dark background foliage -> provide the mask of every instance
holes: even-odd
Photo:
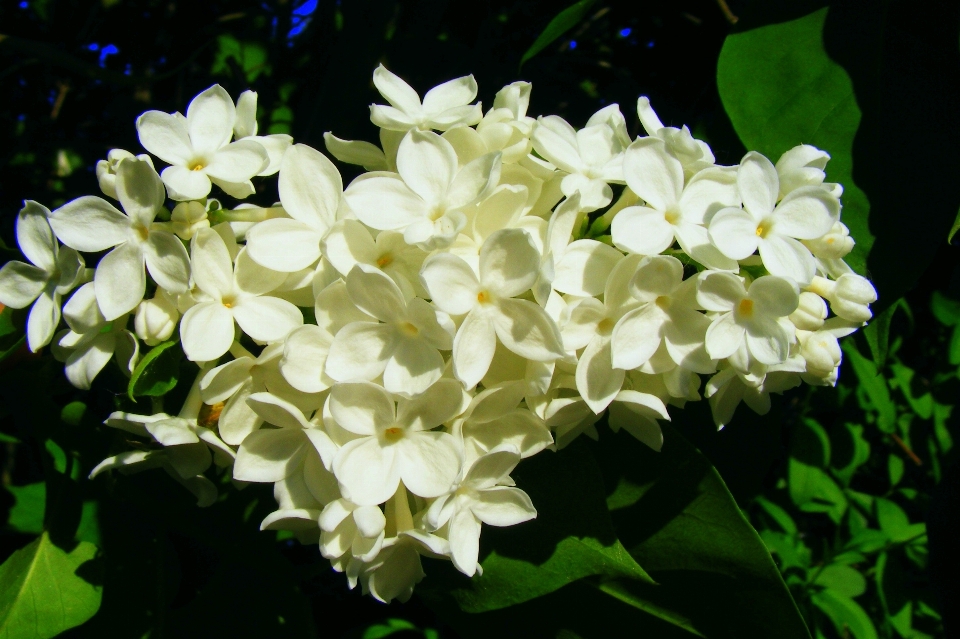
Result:
[[[665,124],[688,127],[711,145],[720,164],[736,164],[745,151],[721,104],[716,80],[717,58],[727,34],[804,15],[824,4],[683,0],[596,2],[578,24],[519,69],[520,58],[561,7],[554,2],[528,0],[475,2],[370,0],[365,1],[0,0],[0,238],[13,247],[13,219],[27,197],[52,208],[80,195],[98,192],[93,166],[113,147],[140,152],[134,121],[145,110],[183,111],[192,97],[216,81],[234,95],[250,87],[258,92],[260,131],[291,133],[295,140],[322,149],[325,130],[347,139],[377,140],[366,105],[381,101],[370,80],[373,69],[381,62],[422,92],[452,77],[474,73],[485,107],[500,87],[519,78],[534,82],[530,114],[559,114],[578,127],[600,107],[617,102],[636,136],[635,98],[647,94]],[[252,486],[203,511],[179,487],[155,472],[95,482],[82,480],[95,462],[123,448],[123,438],[98,426],[105,414],[119,407],[150,411],[145,399],[137,407],[122,403],[126,379],[106,376],[90,396],[72,390],[53,363],[20,353],[1,363],[2,431],[12,437],[1,454],[4,487],[0,507],[22,515],[23,486],[44,485],[39,522],[52,533],[95,542],[102,551],[88,577],[104,585],[103,605],[96,616],[71,636],[199,636],[203,635],[358,636],[396,616],[451,638],[458,633],[417,598],[405,606],[385,607],[350,590],[314,548],[256,530],[273,505],[269,487]],[[867,266],[878,277],[882,309],[909,290],[906,309],[892,315],[896,361],[916,372],[905,388],[892,383],[898,414],[916,414],[912,400],[929,390],[943,406],[956,402],[955,362],[947,360],[950,324],[938,324],[928,310],[934,290],[960,298],[956,248],[943,241],[960,201],[956,187],[958,14],[951,3],[887,3],[835,3],[824,32],[828,53],[851,74],[864,117],[854,147],[854,179],[871,200],[871,226],[880,247]],[[861,636],[832,626],[809,601],[819,574],[842,551],[851,533],[823,513],[786,497],[793,458],[834,474],[848,459],[812,461],[799,429],[805,419],[817,420],[835,439],[847,423],[862,424],[875,456],[845,489],[888,497],[905,486],[914,493],[898,496],[914,523],[931,514],[931,552],[939,552],[944,597],[955,582],[956,551],[932,529],[956,530],[956,460],[945,449],[906,450],[871,424],[878,407],[857,389],[858,379],[845,363],[844,389],[792,392],[763,419],[741,408],[733,424],[717,434],[704,405],[688,407],[678,427],[709,459],[758,530],[780,532],[755,497],[791,510],[814,567],[792,584],[780,549],[778,559],[808,621],[829,636]],[[947,614],[949,598],[936,601],[923,562],[895,555],[916,597]],[[27,543],[39,530],[10,526],[0,538],[0,560]],[[865,607],[886,636],[895,636],[882,586]],[[890,480],[887,455],[908,459],[906,479]],[[853,566],[873,579],[878,551]],[[499,530],[493,541],[523,544],[522,526],[510,540]],[[256,197],[263,204],[276,197],[265,180]],[[508,616],[487,627],[510,636]],[[934,617],[922,618],[926,632],[942,632]],[[611,606],[580,593],[596,612]],[[414,637],[425,632],[395,624],[392,629]],[[653,626],[653,636],[668,636],[672,629]],[[347,180],[357,168],[340,166]],[[920,265],[905,270],[904,259]]]

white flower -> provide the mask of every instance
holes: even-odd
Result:
[[[840,260],[852,251],[855,245],[855,241],[849,234],[849,229],[841,222],[837,221],[825,235],[812,240],[803,240],[802,243],[818,258],[826,260]]]
[[[454,432],[459,433],[463,440],[465,463],[469,465],[478,457],[501,445],[508,444],[515,447],[523,458],[529,457],[552,445],[553,439],[542,418],[519,404],[524,398],[526,384],[519,382],[508,382],[483,390],[474,397],[462,416],[455,421]]]
[[[441,377],[445,362],[438,350],[451,350],[455,327],[447,315],[437,311],[421,298],[406,300],[398,286],[386,275],[374,267],[356,264],[346,279],[347,291],[356,307],[383,323],[362,321],[348,324],[337,333],[326,359],[325,370],[330,377],[339,381],[369,381],[383,374],[383,387],[388,391],[408,396],[422,393]]]
[[[323,243],[324,255],[339,273],[345,277],[358,263],[375,267],[391,277],[407,298],[414,296],[416,292],[421,290],[419,283],[419,271],[426,254],[422,249],[410,245],[405,242],[401,233],[390,231],[381,231],[373,237],[370,230],[356,219],[344,219],[336,223],[327,234]]]
[[[181,321],[180,330],[183,349],[188,358],[194,361],[213,361],[228,351],[234,340],[234,320],[249,337],[262,342],[280,341],[291,331],[303,323],[302,313],[290,302],[266,295],[284,282],[285,275],[255,264],[243,248],[237,256],[235,269],[226,243],[214,229],[203,229],[194,236],[191,247],[193,276],[197,286],[208,297],[186,311]]]
[[[107,322],[98,308],[94,281],[79,288],[68,301],[63,310],[64,318],[71,330],[64,330],[57,334],[51,348],[54,355],[59,361],[65,362],[65,374],[72,385],[81,389],[89,389],[95,378],[111,358],[115,358],[122,372],[128,376],[132,374],[139,357],[139,344],[133,333],[126,329],[128,314]]]
[[[712,167],[715,161],[714,155],[706,143],[693,137],[685,124],[679,129],[672,127],[665,127],[660,120],[646,96],[641,96],[638,100],[637,107],[638,117],[647,135],[659,138],[666,144],[666,148],[680,161],[683,166],[685,175],[689,178],[701,170]]]
[[[608,183],[622,183],[624,178],[623,171],[623,158],[624,142],[618,135],[616,130],[606,121],[592,122],[578,132],[564,120],[556,115],[539,118],[532,137],[534,149],[543,157],[567,173],[561,184],[562,193],[568,197],[579,191],[581,198],[581,207],[586,211],[593,211],[609,204],[612,199],[612,190]]]
[[[146,284],[144,265],[159,286],[172,293],[182,293],[189,289],[189,258],[181,241],[170,232],[152,229],[154,219],[165,203],[163,185],[150,163],[136,158],[122,160],[117,170],[116,190],[125,215],[103,199],[91,196],[80,197],[52,212],[49,217],[50,224],[59,239],[67,245],[84,252],[97,252],[114,247],[99,263],[95,274],[97,301],[108,322],[134,309],[143,298]]]
[[[275,271],[292,272],[311,266],[321,257],[320,242],[336,220],[343,190],[341,176],[330,160],[309,146],[298,144],[289,148],[283,157],[279,175],[279,190],[282,207],[292,218],[269,219],[257,224],[246,233],[247,246],[254,261]]]
[[[646,202],[646,206],[634,206],[623,209],[614,217],[611,228],[613,241],[620,249],[643,255],[656,255],[670,247],[676,240],[684,252],[695,260],[711,268],[723,270],[737,270],[736,262],[723,255],[711,244],[704,224],[709,215],[722,208],[739,204],[733,174],[720,167],[700,171],[685,184],[683,166],[658,137],[639,138],[627,149],[624,159],[624,177],[630,189]]]
[[[51,341],[61,316],[61,297],[75,287],[83,278],[85,272],[83,258],[72,248],[59,246],[47,219],[49,212],[45,207],[33,201],[26,201],[23,209],[19,212],[16,223],[17,244],[29,262],[9,261],[0,270],[0,304],[18,309],[33,304],[27,322],[27,339],[30,350],[36,352]]]
[[[352,556],[363,562],[371,562],[380,551],[383,545],[386,520],[382,511],[377,505],[359,506],[347,499],[341,498],[326,505],[319,517],[319,524],[322,531],[320,539],[320,549],[323,556],[332,559],[338,558],[349,552]]]
[[[460,209],[479,200],[497,184],[500,171],[500,153],[485,154],[459,169],[456,153],[450,143],[435,133],[412,130],[403,138],[397,153],[397,168],[399,176],[379,174],[356,180],[344,193],[345,200],[360,221],[373,229],[402,231],[407,244],[416,244],[427,250],[449,246],[464,227],[467,219]]]
[[[256,92],[248,90],[241,93],[237,100],[236,111],[236,118],[233,129],[234,137],[237,141],[243,139],[256,142],[263,146],[268,156],[268,162],[258,176],[270,176],[276,174],[280,168],[282,158],[286,151],[292,144],[292,137],[286,134],[273,134],[265,136],[257,136],[258,126],[256,119],[257,100],[258,96]]]
[[[319,411],[308,421],[302,411],[291,403],[265,392],[251,394],[246,401],[262,421],[277,428],[260,428],[252,432],[244,438],[238,449],[232,475],[236,480],[266,483],[281,481],[299,470],[302,464],[310,463],[317,467],[323,467],[319,450],[329,450],[333,445],[322,427]]]
[[[761,363],[770,365],[786,361],[793,327],[788,320],[779,320],[795,311],[799,303],[799,292],[795,283],[789,279],[773,276],[765,276],[753,281],[748,290],[740,278],[730,273],[707,271],[700,275],[697,288],[697,301],[704,308],[718,313],[706,334],[705,346],[708,353],[713,359],[722,359],[732,356],[744,343],[751,356]]]
[[[523,491],[514,487],[509,475],[521,459],[519,451],[513,445],[507,444],[495,448],[477,459],[464,474],[463,478],[453,486],[449,493],[438,498],[430,507],[425,518],[433,530],[447,525],[451,559],[458,570],[470,577],[479,570],[478,559],[481,522],[493,526],[512,526],[534,518],[538,515],[528,495]]]
[[[792,191],[805,186],[818,186],[822,184],[825,178],[824,168],[830,159],[830,154],[810,145],[801,144],[784,153],[777,162],[775,167],[779,178],[779,199],[783,198]]]
[[[466,315],[457,332],[453,346],[454,373],[468,389],[474,387],[486,373],[493,357],[497,338],[509,349],[522,357],[537,361],[551,361],[565,356],[557,325],[538,304],[515,298],[530,289],[538,275],[540,255],[526,231],[519,229],[505,229],[492,234],[484,243],[480,251],[479,278],[463,259],[448,253],[438,253],[427,259],[422,269],[421,276],[434,304],[451,315]]]
[[[732,259],[741,260],[758,251],[765,267],[773,275],[792,278],[801,285],[807,285],[815,274],[816,265],[810,251],[797,240],[813,240],[827,234],[840,215],[840,202],[827,190],[818,186],[807,186],[792,190],[778,205],[779,181],[776,170],[767,158],[755,152],[750,152],[743,158],[737,173],[737,183],[744,208],[725,208],[712,217],[709,228],[710,239],[723,254]]]
[[[122,149],[111,149],[108,153],[106,160],[99,160],[96,165],[96,173],[101,190],[104,194],[113,199],[118,199],[116,188],[116,174],[118,166],[122,160],[135,157],[133,154]],[[151,157],[145,154],[140,154],[135,158],[149,162],[153,166]]]
[[[677,365],[699,373],[709,373],[716,369],[704,349],[704,338],[711,321],[696,309],[696,277],[683,281],[683,265],[673,256],[654,256],[642,259],[629,282],[629,290],[632,297],[640,306],[621,317],[612,331],[613,366],[624,369],[635,369],[646,363],[657,351],[663,342],[670,357]]]
[[[411,492],[422,497],[435,497],[447,491],[460,469],[460,459],[455,440],[449,433],[430,430],[457,415],[461,404],[461,389],[454,380],[440,380],[424,393],[411,399],[400,398],[396,400],[380,386],[367,382],[339,384],[333,387],[330,396],[330,411],[339,426],[361,437],[344,444],[333,461],[334,472],[341,484],[345,496],[358,505],[375,505],[385,501],[396,492],[401,481]]]
[[[268,167],[269,157],[263,145],[247,139],[231,143],[236,117],[236,107],[225,90],[217,84],[193,98],[185,116],[149,110],[137,119],[137,130],[141,144],[151,153],[170,165],[162,171],[161,176],[170,193],[171,198],[177,200],[192,200],[205,198],[209,194],[212,182],[234,197],[243,198],[255,193],[250,179]]]
[[[415,90],[400,78],[386,69],[382,64],[373,73],[374,85],[391,106],[370,105],[371,120],[376,126],[395,131],[406,131],[416,128],[423,130],[434,129],[443,131],[458,125],[475,125],[482,119],[481,104],[469,104],[477,95],[478,87],[472,75],[454,79],[433,88],[426,93],[422,102]]]

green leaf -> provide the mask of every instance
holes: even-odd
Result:
[[[847,499],[843,492],[833,479],[824,471],[817,467],[806,464],[794,458],[790,458],[788,464],[788,485],[791,498],[798,507],[805,512],[824,512],[838,525],[848,506]]]
[[[868,224],[869,203],[865,194],[853,181],[853,142],[862,117],[848,73],[827,55],[823,41],[823,29],[827,14],[824,8],[798,19],[774,24],[727,36],[718,61],[717,79],[719,92],[725,109],[737,133],[747,148],[761,152],[774,162],[786,151],[800,144],[810,144],[829,152],[831,159],[827,166],[828,181],[841,183],[844,187],[842,220],[848,227],[856,242],[854,250],[845,259],[858,273],[865,274],[866,259],[874,239]]]
[[[831,456],[831,444],[829,436],[826,431],[819,423],[812,419],[805,419],[794,426],[790,442],[790,456],[807,464],[821,468],[825,468],[829,465]]]
[[[616,538],[605,506],[603,482],[596,462],[584,442],[578,442],[557,453],[546,452],[525,462],[512,475],[518,486],[528,492],[538,509],[537,519],[506,531],[494,529],[484,532],[484,539],[492,540],[493,550],[482,560],[483,574],[470,580],[462,576],[444,587],[465,612],[476,613],[503,608],[545,595],[584,577],[600,575],[606,578],[618,577],[654,583]]]
[[[796,534],[798,530],[793,518],[782,508],[778,505],[762,497],[757,497],[755,501],[783,530],[786,534]]]
[[[20,348],[26,341],[26,337],[21,327],[18,327],[13,317],[16,310],[5,306],[0,313],[0,361],[2,361],[20,349]]]
[[[707,459],[669,424],[662,424],[665,440],[661,453],[655,453],[624,433],[600,438],[602,467],[612,488],[623,477],[644,489],[636,504],[610,513],[621,542],[660,585],[650,586],[636,582],[621,584],[638,599],[661,609],[660,617],[667,620],[667,613],[690,620],[686,623],[705,636],[748,636],[809,637],[808,631],[764,542],[747,521],[719,475]]]
[[[888,353],[889,347],[889,336],[892,317],[899,305],[896,301],[879,315],[874,317],[863,330],[863,334],[870,349],[873,360],[878,370],[884,367]]]
[[[952,244],[953,239],[956,234],[960,228],[960,212],[959,210],[957,216],[955,219],[948,234],[947,239],[947,244]]]
[[[834,563],[823,568],[816,577],[812,584],[823,587],[850,598],[861,596],[866,590],[867,584],[863,575],[855,569],[845,565]]]
[[[845,423],[845,431],[848,437],[844,438],[838,434],[839,445],[834,446],[836,452],[833,456],[832,462],[833,473],[845,486],[849,486],[852,478],[857,469],[869,460],[871,448],[869,442],[863,437],[864,427],[858,424]],[[839,463],[843,465],[838,467]]]
[[[589,8],[593,5],[595,0],[581,0],[575,4],[565,9],[555,16],[522,57],[520,63],[520,67],[527,61],[583,20]]]
[[[381,639],[405,630],[414,630],[418,629],[411,623],[402,619],[388,619],[385,624],[377,624],[369,626],[362,634],[362,639]]]
[[[98,551],[92,544],[81,542],[69,554],[53,544],[47,534],[43,533],[35,541],[11,555],[0,567],[0,639],[19,639],[28,637],[42,639],[53,637],[70,628],[80,625],[95,614],[101,603],[101,588],[89,582],[79,575]]]
[[[825,590],[813,594],[811,600],[832,622],[840,636],[851,636],[855,639],[877,639],[877,632],[867,613],[852,599],[834,590]]]
[[[936,290],[932,295],[931,300],[931,311],[938,321],[947,326],[953,326],[960,323],[960,301],[950,298]]]
[[[888,471],[891,487],[898,485],[904,474],[904,461],[898,456],[892,454],[888,456]]]
[[[18,532],[32,534],[40,534],[43,529],[46,495],[46,486],[43,481],[22,486],[8,486],[7,490],[14,496],[15,502],[10,511],[6,527]]]
[[[176,386],[179,375],[179,364],[182,357],[182,349],[172,347],[180,345],[177,340],[170,340],[157,345],[144,356],[135,369],[128,384],[127,394],[132,401],[136,401],[134,396],[161,396],[172,390]]]
[[[926,392],[918,397],[914,394],[912,385],[915,375],[915,371],[905,365],[898,363],[893,363],[890,368],[893,373],[896,385],[904,395],[913,411],[922,419],[926,420],[931,418],[933,413],[933,398],[931,392]]]
[[[806,627],[764,543],[744,517],[711,464],[678,433],[667,425],[662,453],[656,453],[623,432],[616,435],[605,433],[598,446],[582,440],[556,454],[544,453],[523,462],[513,474],[518,486],[529,493],[538,510],[537,519],[517,527],[485,530],[481,541],[484,575],[469,582],[442,563],[416,591],[465,637],[488,637],[508,626],[515,636],[558,636],[564,630],[586,638],[619,636],[627,626],[639,634],[661,638],[701,636],[776,636],[788,639],[809,637]],[[570,544],[592,539],[606,549],[606,557],[617,558],[614,551],[624,547],[659,583],[629,577],[629,572],[605,559],[607,572],[579,579],[547,594],[513,606],[466,614],[462,607],[477,611],[482,605],[526,598],[523,589],[543,590],[533,579],[560,580],[545,569],[565,546],[597,556],[597,547],[582,549]],[[597,453],[607,494],[618,494],[616,510],[605,516],[603,487],[597,496],[598,467],[591,450]],[[506,583],[508,568],[524,580],[519,583]],[[493,586],[507,588],[506,593],[494,591]],[[492,587],[480,587],[489,577]]]
[[[926,533],[926,526],[923,522],[911,524],[905,512],[895,502],[878,497],[875,502],[880,529],[895,543],[904,542],[918,537]]]
[[[896,407],[891,398],[889,388],[884,377],[878,374],[875,363],[863,357],[857,350],[852,340],[847,339],[842,342],[842,348],[860,383],[860,387],[870,400],[873,409],[878,412],[878,425],[883,432],[890,433],[895,431],[897,418]]]

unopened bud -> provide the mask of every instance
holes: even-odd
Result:
[[[789,316],[789,319],[798,329],[808,331],[815,331],[821,328],[828,314],[826,302],[818,295],[811,292],[805,291],[800,294],[799,299],[799,305],[796,311]]]
[[[176,326],[179,316],[179,312],[175,304],[161,292],[154,298],[142,301],[136,308],[134,319],[135,334],[147,345],[153,346],[170,338]]]
[[[804,359],[807,367],[806,372],[809,376],[828,383],[830,379],[835,378],[834,374],[842,359],[842,352],[836,337],[828,331],[818,331],[801,340],[801,355]]]
[[[842,222],[836,222],[828,233],[818,239],[803,241],[803,244],[817,257],[824,259],[840,259],[847,255],[853,248],[855,243],[852,237],[850,237],[848,228]]]
[[[186,241],[190,240],[196,232],[202,228],[209,228],[210,224],[206,209],[202,203],[195,201],[190,201],[177,204],[173,210],[171,216],[172,229],[177,236]]]
[[[783,197],[795,189],[805,186],[817,186],[822,184],[825,178],[824,169],[830,157],[827,153],[810,145],[799,145],[784,153],[776,164],[776,168],[780,183],[780,196]]]

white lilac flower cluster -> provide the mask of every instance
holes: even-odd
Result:
[[[136,121],[145,156],[114,149],[96,168],[104,198],[85,195],[53,211],[29,200],[16,221],[19,246],[30,263],[10,262],[0,272],[0,302],[17,309],[29,306],[28,343],[33,352],[50,343],[73,385],[85,389],[112,357],[129,376],[138,362],[139,347],[175,339],[201,370],[179,415],[113,413],[105,423],[148,440],[141,447],[106,459],[92,471],[162,468],[209,506],[218,496],[209,467],[230,468],[234,482],[272,483],[278,506],[261,528],[291,530],[379,600],[406,599],[423,575],[420,556],[447,557],[466,575],[477,573],[480,525],[511,526],[536,517],[535,506],[509,475],[522,458],[566,445],[581,433],[597,438],[596,423],[609,407],[608,422],[658,451],[663,441],[657,420],[670,419],[666,407],[700,399],[701,375],[718,427],[727,423],[741,400],[761,414],[769,409],[769,395],[801,384],[834,385],[841,357],[837,339],[867,322],[876,290],[842,261],[854,244],[840,218],[840,185],[824,183],[827,153],[805,144],[786,152],[776,164],[752,151],[736,166],[717,166],[709,147],[684,128],[664,127],[644,97],[637,104],[645,135],[632,141],[617,104],[601,109],[579,131],[558,116],[528,117],[531,84],[517,81],[498,92],[492,108],[483,114],[472,75],[443,83],[422,97],[381,65],[373,81],[388,104],[370,107],[382,146],[325,135],[328,152],[341,161],[367,169],[344,190],[338,169],[320,152],[285,135],[257,136],[255,92],[244,92],[236,103],[217,85],[196,96],[184,115],[149,111]],[[209,195],[213,184],[235,199],[255,194],[252,177],[278,174],[280,203],[269,206],[243,204],[229,211]],[[87,269],[80,253],[103,253],[95,270]],[[168,165],[158,176],[152,156]]]

